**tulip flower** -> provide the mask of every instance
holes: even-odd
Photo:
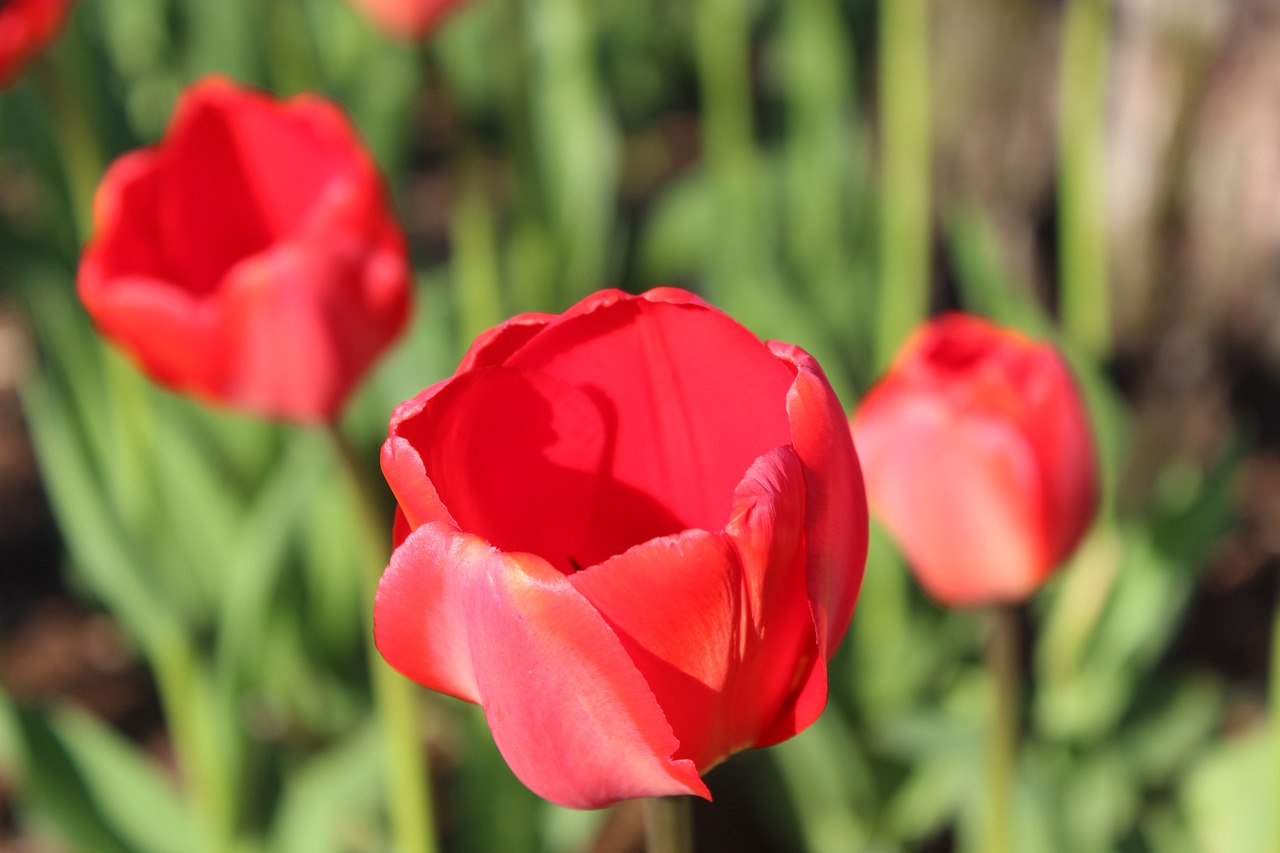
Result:
[[[709,793],[700,776],[735,751],[784,741],[811,724],[826,703],[827,661],[847,629],[861,580],[866,550],[866,505],[858,464],[839,403],[816,362],[794,345],[762,342],[730,318],[685,291],[658,288],[638,297],[605,290],[559,315],[523,314],[480,336],[453,375],[395,409],[380,461],[398,504],[394,551],[377,593],[374,637],[387,662],[414,681],[482,706],[498,747],[517,776],[539,795],[567,807],[596,807],[634,796]]]
[[[353,4],[391,36],[406,39],[418,39],[423,37],[464,0],[352,0]]]
[[[852,420],[852,431],[865,472],[871,510],[901,547],[923,588],[939,602],[954,607],[1016,602],[1026,599],[1075,548],[1095,513],[1098,497],[1096,452],[1081,398],[1065,364],[1053,348],[973,316],[953,312],[926,325],[909,340],[883,379],[865,396]]]
[[[16,78],[23,67],[57,35],[70,8],[72,0],[6,0],[0,3],[0,87],[8,86]]]
[[[111,165],[94,198],[96,231],[82,258],[77,286],[82,300],[101,332],[128,353],[156,382],[205,400],[262,415],[300,421],[333,420],[353,387],[404,327],[410,304],[410,277],[403,237],[391,212],[378,170],[344,115],[331,103],[307,94],[284,102],[215,77],[185,91],[162,143],[124,156]]]

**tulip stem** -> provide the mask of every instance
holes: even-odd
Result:
[[[1014,605],[999,605],[992,611],[991,630],[986,651],[986,664],[992,688],[992,698],[985,809],[983,829],[984,839],[981,849],[987,853],[1011,853],[1013,784],[1018,746],[1018,712],[1020,685],[1019,634],[1019,611]]]
[[[694,853],[691,799],[687,796],[670,796],[666,797],[652,797],[644,799],[645,809],[646,853]]]
[[[416,716],[416,686],[391,668],[382,658],[375,645],[372,627],[373,604],[378,582],[387,559],[386,541],[390,538],[389,525],[380,522],[381,513],[373,490],[352,446],[333,424],[327,430],[343,475],[355,497],[365,565],[360,584],[364,597],[361,605],[366,621],[367,653],[372,682],[374,703],[383,738],[387,764],[387,793],[395,850],[399,853],[436,853],[436,844],[429,770]]]

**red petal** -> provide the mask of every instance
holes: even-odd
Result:
[[[471,345],[455,372],[459,374],[481,367],[500,366],[505,363],[506,359],[531,339],[550,323],[557,319],[556,315],[540,313],[525,313],[511,318],[499,325],[480,334]]]
[[[807,489],[806,548],[808,556],[808,587],[822,655],[828,660],[848,627],[861,585],[867,552],[867,504],[859,462],[840,403],[817,362],[799,347],[770,341],[769,347],[779,360],[796,368],[795,378],[786,400],[792,443],[803,465]]]
[[[1036,456],[1043,494],[1041,526],[1046,532],[1048,559],[1055,567],[1070,554],[1091,522],[1098,503],[1098,467],[1091,429],[1080,394],[1066,365],[1051,347],[1041,344],[1028,354],[1027,379],[1022,386],[1027,409],[1022,420],[1027,438]]]
[[[655,694],[681,744],[677,756],[690,759],[703,772],[733,752],[752,745],[766,732],[808,678],[817,658],[814,624],[808,605],[803,554],[804,484],[800,461],[788,446],[767,453],[752,466],[736,493],[732,520],[724,534],[693,530],[641,544],[603,564],[572,575],[570,580],[612,626]]]
[[[550,324],[506,361],[510,365],[544,373],[590,392],[603,413],[612,442],[606,461],[606,472],[623,485],[653,498],[679,520],[677,529],[693,527],[714,530],[723,527],[738,480],[758,456],[791,440],[783,404],[793,375],[748,331],[721,313],[692,301],[661,301],[606,292],[571,309],[560,322]]]
[[[157,153],[153,147],[126,154],[111,164],[98,187],[94,199],[95,236],[85,251],[80,274],[80,289],[91,297],[118,276],[130,276],[167,281],[170,277],[159,251]]]
[[[282,109],[270,96],[240,88],[225,79],[215,77],[203,80],[185,91],[160,151],[162,176],[159,220],[168,262],[177,282],[199,294],[213,290],[232,264],[257,253],[291,231],[302,218],[327,182],[350,171],[357,164],[355,140],[337,140],[329,128],[333,122],[314,118],[324,109],[339,115],[313,98],[305,102],[299,118]]]
[[[551,377],[506,367],[481,369],[455,377],[420,404],[415,415],[399,411],[392,431],[415,449],[443,505],[462,529],[478,534],[505,551],[526,551],[537,554],[564,571],[599,562],[639,541],[679,529],[679,523],[649,498],[602,475],[608,439],[600,409],[589,395]],[[417,510],[405,505],[411,521],[418,523]]]
[[[480,700],[500,751],[518,777],[540,796],[564,806],[590,809],[631,797],[682,794],[710,796],[691,763],[670,758],[678,745],[652,694],[617,639],[595,611],[552,566],[530,555],[498,553],[482,540],[436,523],[419,527],[396,552],[378,594],[374,625],[379,647],[392,665],[434,688]]]

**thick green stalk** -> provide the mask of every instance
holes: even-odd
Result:
[[[652,797],[644,799],[645,811],[646,853],[694,853],[691,799],[686,796]]]
[[[984,791],[984,816],[982,833],[984,853],[1012,853],[1012,814],[1013,786],[1018,750],[1018,713],[1020,686],[1019,637],[1018,612],[1015,606],[1003,605],[995,608],[992,614],[992,624],[986,652],[986,664],[993,693],[988,748],[987,781]]]
[[[387,793],[395,850],[399,853],[436,853],[436,841],[429,772],[416,714],[416,686],[391,668],[382,658],[374,643],[372,625],[374,597],[382,569],[386,565],[390,526],[380,521],[374,494],[353,449],[336,427],[331,425],[328,432],[343,474],[356,502],[365,565],[361,583],[365,596],[363,608],[367,622],[367,652],[372,681],[374,702],[384,741],[388,773]]]
[[[880,192],[880,288],[878,293],[876,364],[878,371],[887,367],[899,345],[928,312],[930,279],[930,152],[928,31],[928,0],[881,0],[879,42],[880,157],[882,177]]]
[[[1104,359],[1110,350],[1110,325],[1105,228],[1105,156],[1104,139],[1106,106],[1107,60],[1110,9],[1107,0],[1068,0],[1065,14],[1060,81],[1059,150],[1059,235],[1061,314],[1064,325],[1075,342],[1094,358]]]
[[[707,259],[706,286],[717,304],[751,327],[774,321],[777,304],[788,301],[780,292],[768,206],[762,202],[761,167],[755,135],[751,83],[749,4],[737,0],[697,0],[693,3],[695,51],[702,100],[701,125],[707,174],[714,188],[716,231]]]

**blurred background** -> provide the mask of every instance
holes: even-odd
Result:
[[[420,301],[410,331],[350,405],[343,424],[374,473],[390,407],[451,372],[472,336],[518,310],[559,311],[599,287],[684,286],[698,291],[763,337],[796,342],[818,357],[850,410],[915,322],[934,311],[961,306],[1057,342],[1087,394],[1104,457],[1105,506],[1082,550],[1022,612],[1024,695],[1016,789],[1016,850],[1249,853],[1280,848],[1280,739],[1275,619],[1280,502],[1280,2],[1268,0],[468,0],[422,41],[395,40],[341,0],[79,0],[58,40],[0,98],[0,851],[373,851],[391,849],[353,564],[363,555],[346,493],[321,435],[202,408],[155,388],[97,339],[73,292],[95,184],[114,156],[160,139],[181,88],[212,71],[286,95],[318,90],[348,110],[384,170],[411,247]],[[922,596],[887,540],[876,534],[854,626],[832,665],[830,706],[812,729],[778,748],[738,755],[709,776],[716,801],[696,808],[700,851],[977,851],[990,689],[981,662],[985,614],[942,610]],[[600,812],[568,812],[537,800],[506,769],[476,708],[423,691],[419,707],[444,851],[638,851],[642,835],[635,803]]]

